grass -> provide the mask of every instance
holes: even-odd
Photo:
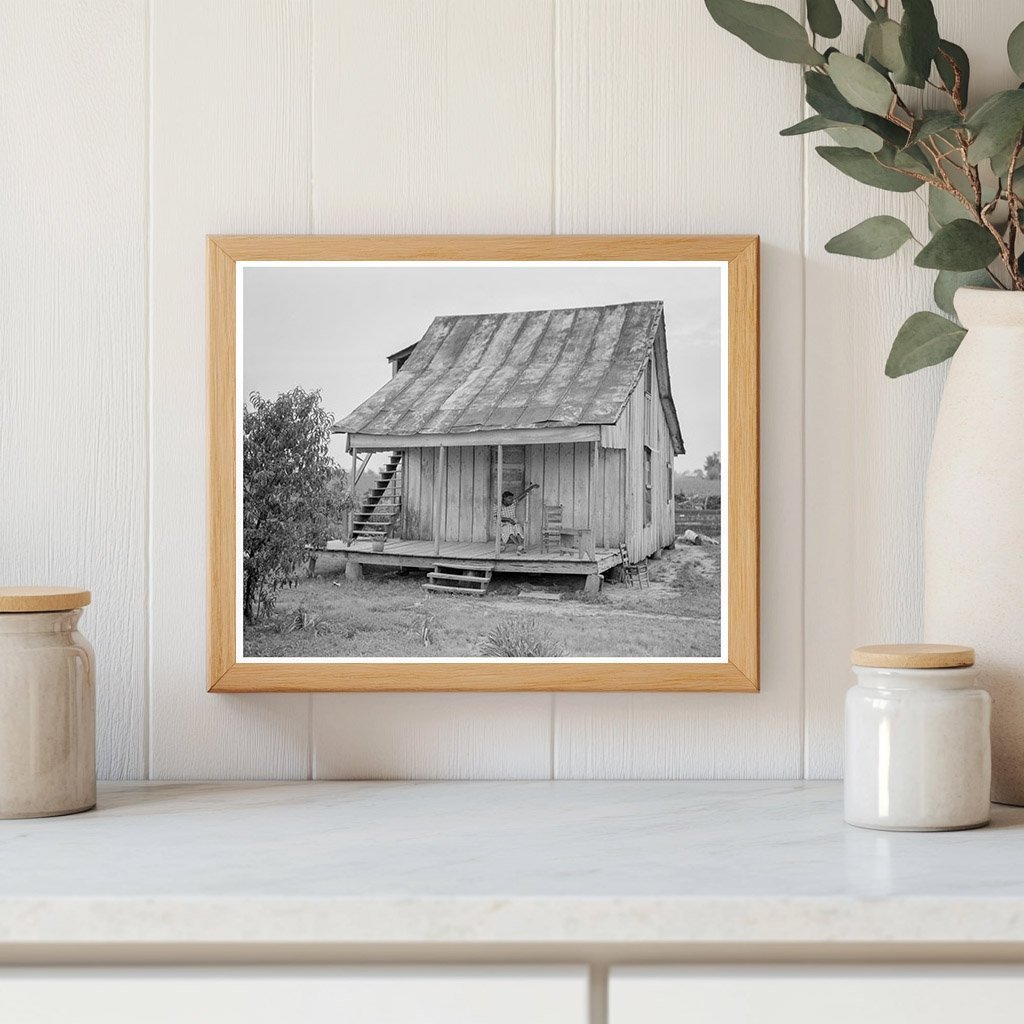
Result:
[[[280,593],[274,614],[267,620],[245,627],[245,655],[257,657],[386,657],[411,658],[505,656],[497,652],[514,648],[525,652],[521,656],[602,657],[715,657],[720,653],[720,547],[680,547],[650,564],[651,588],[640,589],[607,583],[598,596],[583,595],[579,578],[498,575],[485,598],[430,595],[421,589],[424,573],[365,567],[363,580],[347,581],[338,564],[322,558],[321,574]],[[530,586],[560,592],[560,601],[539,600],[528,595]]]
[[[697,496],[703,497],[709,495],[722,495],[722,479],[707,479],[700,477],[689,477],[677,474],[674,480],[674,491],[677,496],[684,495],[688,497]]]

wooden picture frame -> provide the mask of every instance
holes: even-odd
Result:
[[[757,691],[759,675],[759,239],[752,236],[212,236],[208,237],[209,393],[210,456],[209,465],[209,690],[217,692],[419,691]],[[251,261],[360,261],[364,260],[553,261],[702,261],[726,264],[728,326],[727,435],[728,489],[725,498],[729,527],[727,539],[727,649],[721,662],[529,661],[403,662],[241,661],[237,655],[236,434],[238,417],[236,372],[236,264]]]

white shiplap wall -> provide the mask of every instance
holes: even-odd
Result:
[[[100,772],[114,778],[357,777],[826,777],[838,775],[846,650],[857,639],[916,637],[920,603],[919,519],[923,474],[942,371],[892,384],[881,375],[888,340],[927,290],[908,264],[866,265],[821,254],[822,241],[862,217],[893,205],[843,179],[776,131],[803,114],[797,71],[762,60],[712,24],[698,0],[98,0],[7,0],[0,9],[0,233],[6,252],[0,267],[0,580],[81,582],[96,591],[85,625],[100,655]],[[205,694],[205,234],[281,232],[757,232],[763,238],[763,693],[751,696],[602,694],[230,696]],[[998,50],[1020,15],[1019,0],[990,0],[983,24],[961,0],[938,0],[945,31],[975,54],[975,81],[981,90],[1010,83]]]

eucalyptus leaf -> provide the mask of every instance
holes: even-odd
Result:
[[[717,24],[746,43],[757,52],[771,59],[809,65],[822,65],[825,59],[809,42],[805,28],[788,14],[773,6],[748,2],[744,0],[705,0],[705,6]]]
[[[1024,79],[1024,21],[1014,29],[1009,38],[1007,48],[1010,65],[1018,78]]]
[[[892,255],[913,237],[911,230],[903,221],[897,218],[883,215],[870,218],[829,240],[825,246],[827,252],[865,259],[881,259]]]
[[[983,269],[1000,256],[1000,248],[995,238],[986,228],[972,220],[956,219],[939,229],[928,243],[918,254],[915,260],[916,266],[933,269],[964,272]]]
[[[814,115],[781,131],[780,135],[786,137],[799,136],[825,130],[838,145],[863,149],[869,152],[878,152],[883,148],[885,141],[875,131],[864,126],[847,124],[834,121],[821,115]]]
[[[835,38],[842,32],[842,18],[835,0],[807,0],[807,17],[811,30],[816,34],[828,38]]]
[[[964,329],[943,316],[927,311],[922,311],[914,314],[904,323],[897,335],[886,363],[885,372],[888,377],[896,378],[929,366],[936,365],[950,358],[956,351],[966,333]]]
[[[829,74],[841,96],[854,107],[884,117],[888,115],[895,99],[891,85],[887,79],[864,62],[835,51],[830,57],[828,62]]]
[[[814,115],[798,123],[780,131],[780,135],[786,137],[797,136],[807,134],[818,131],[824,130],[837,124],[830,119],[820,115]]]
[[[984,269],[967,273],[960,273],[948,271],[939,271],[934,284],[933,294],[937,306],[951,316],[957,316],[953,301],[957,289],[964,287],[994,287],[994,283]]]
[[[879,161],[886,166],[915,174],[923,174],[932,177],[938,177],[926,155],[918,144],[903,149],[883,148],[878,157]]]
[[[929,185],[928,192],[929,221],[931,225],[940,227],[960,219],[970,219],[970,215],[964,206],[953,196],[944,190]]]
[[[972,161],[978,163],[1004,153],[1014,144],[1024,130],[1024,90],[1010,90],[996,94],[978,109],[968,122],[968,126],[973,136],[969,151]]]
[[[868,19],[874,19],[875,15],[875,11],[871,7],[867,0],[852,0],[854,6],[864,14]]]
[[[963,124],[960,115],[954,111],[925,111],[924,117],[920,120],[916,121],[908,139],[908,145],[913,143],[922,138],[929,138],[947,131]]]
[[[831,78],[823,73],[809,71],[805,73],[806,99],[809,106],[821,115],[834,121],[851,124],[864,124],[866,115],[846,101],[839,92]]]
[[[911,192],[919,188],[922,182],[884,165],[874,155],[859,149],[819,146],[815,151],[824,159],[843,173],[867,185],[889,191],[898,192]]]
[[[838,125],[826,129],[827,133],[838,145],[849,148],[856,148],[871,153],[879,153],[884,147],[884,141],[868,128],[862,126],[848,125]]]
[[[1008,181],[1010,165],[1015,153],[1017,142],[1021,140],[1019,136],[1010,138],[1006,146],[990,158],[991,169],[996,178]],[[1024,151],[1016,156],[1014,167],[1014,182],[1019,183],[1024,177]]]
[[[863,125],[869,128],[896,149],[901,149],[907,147],[909,134],[906,129],[884,118],[866,112],[863,117]]]
[[[946,40],[940,40],[939,50],[934,59],[935,65],[941,79],[948,90],[952,93],[955,87],[956,77],[954,67],[960,72],[960,96],[962,106],[966,107],[969,100],[970,70],[970,61],[965,51],[958,45]]]
[[[900,33],[900,42],[907,70],[922,81],[927,79],[933,60],[940,44],[940,37],[932,0],[904,0],[903,6],[904,10]]]
[[[875,61],[890,71],[897,73],[903,70],[905,62],[900,44],[900,26],[898,22],[888,20],[880,23],[874,21],[867,27],[864,43],[864,55],[866,59]]]

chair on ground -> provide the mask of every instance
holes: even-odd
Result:
[[[628,551],[624,543],[620,543],[619,550],[621,561],[621,569],[624,580],[631,587],[635,585],[642,590],[645,586],[650,589],[650,581],[648,563],[646,558],[637,563],[632,563],[629,559]]]

